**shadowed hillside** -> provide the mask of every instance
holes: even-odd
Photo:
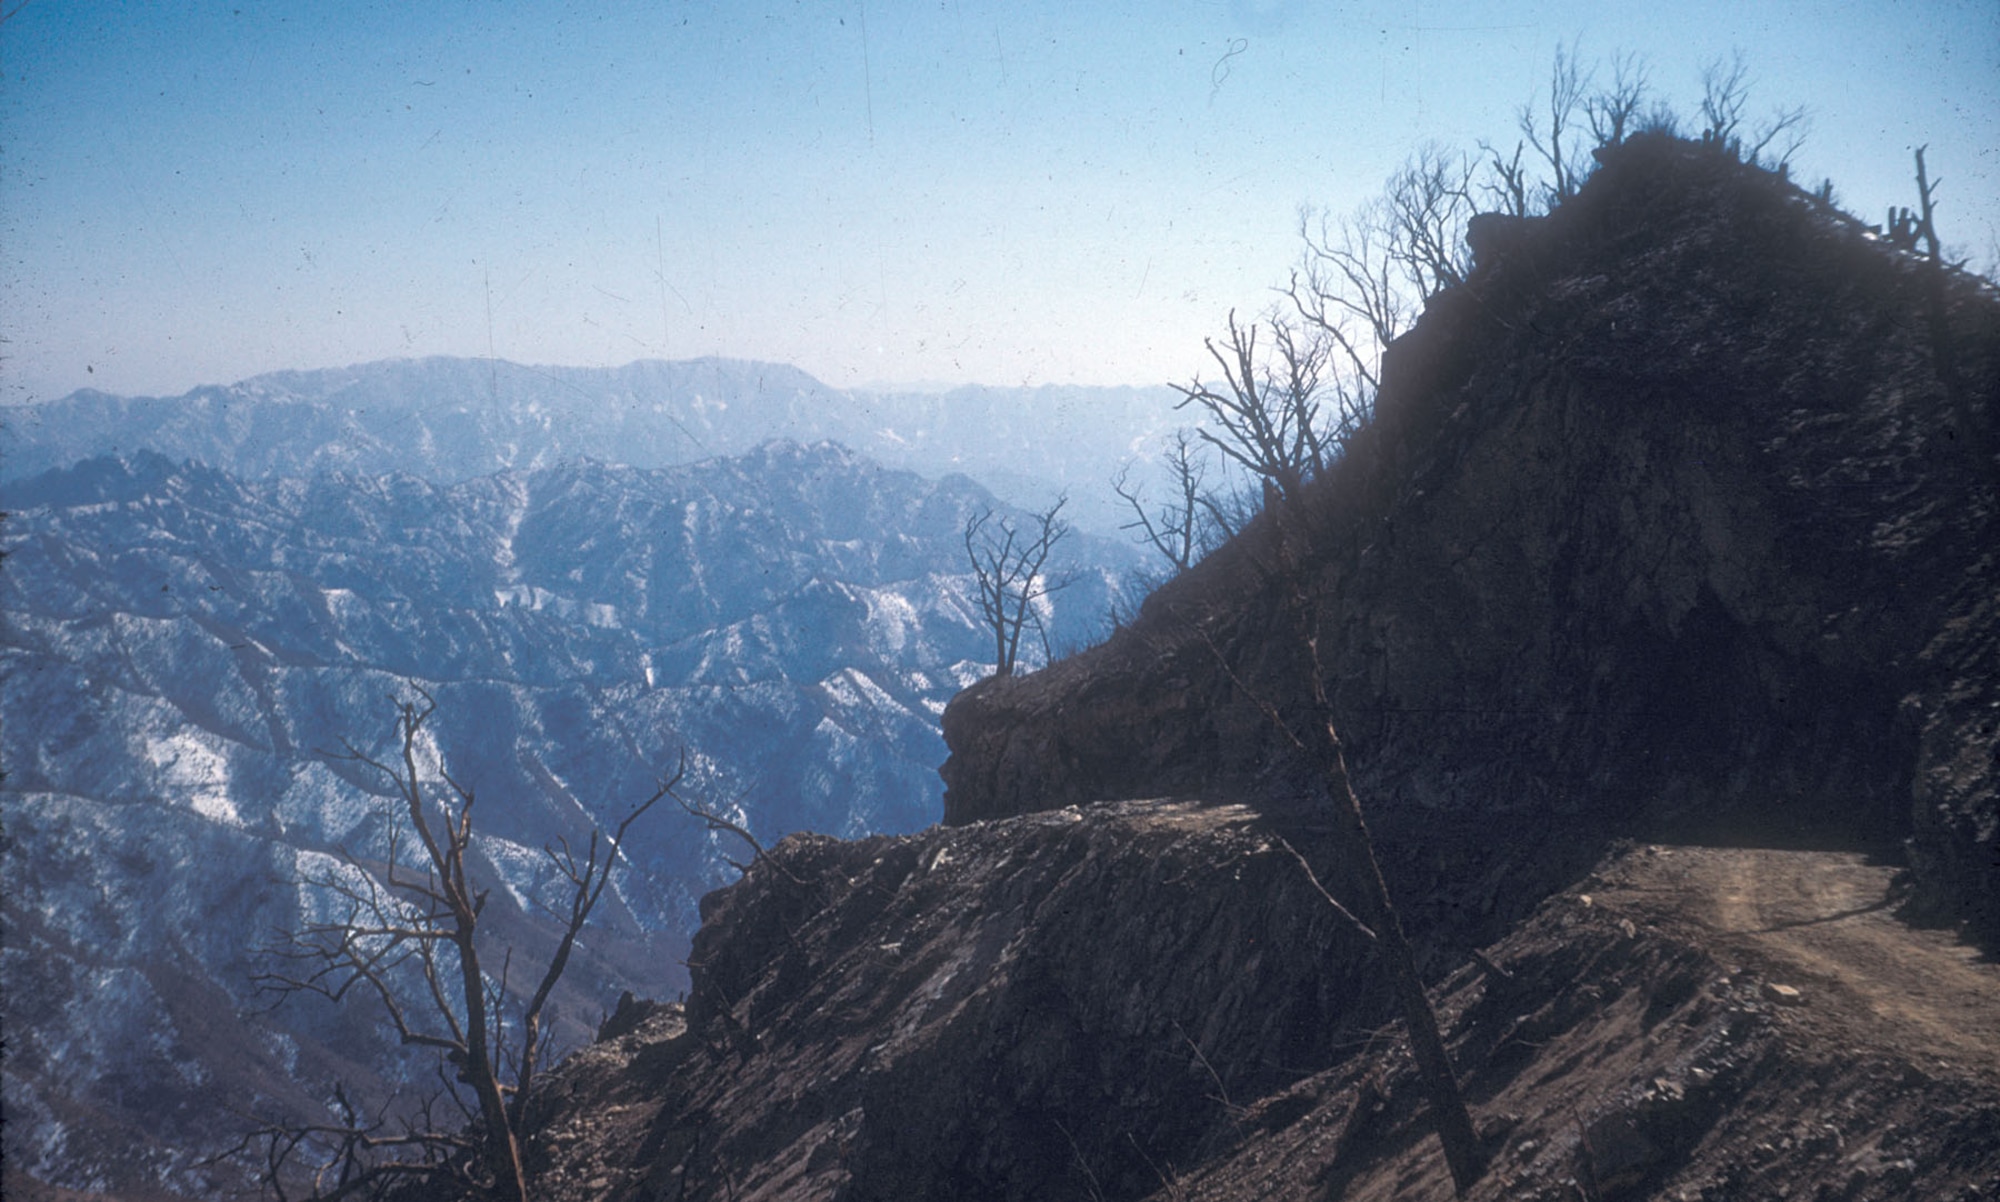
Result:
[[[1376,419],[1310,496],[1320,645],[1333,711],[1378,834],[1407,857],[1405,892],[1419,898],[1517,855],[1547,866],[1590,859],[1606,835],[1886,848],[1908,838],[1922,909],[2000,937],[1995,855],[2000,573],[1992,414],[2000,351],[2000,300],[1989,285],[1894,250],[1775,176],[1693,143],[1647,138],[1613,151],[1583,193],[1544,220],[1489,219],[1470,283],[1436,297],[1415,330],[1389,347]],[[1243,692],[1275,689],[1272,574],[1254,530],[1153,595],[1129,630],[1041,675],[969,689],[947,710],[946,821],[961,822],[1103,798],[1218,792],[1267,803],[1284,797],[1270,725]],[[1936,369],[1940,333],[1957,356],[1957,395]],[[1942,289],[1950,316],[1942,332],[1925,318],[1931,288]]]

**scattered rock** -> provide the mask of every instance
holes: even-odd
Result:
[[[1665,1152],[1641,1129],[1638,1117],[1630,1112],[1615,1112],[1600,1117],[1589,1124],[1584,1135],[1583,1147],[1590,1180],[1594,1182],[1599,1198],[1615,1198],[1642,1180],[1650,1170],[1665,1159]]]

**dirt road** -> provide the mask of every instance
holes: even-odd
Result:
[[[1800,991],[1794,1013],[1807,1026],[1834,1025],[1860,1045],[1892,1048],[1921,1061],[1955,1063],[2000,1079],[2000,966],[1944,931],[1916,929],[1894,917],[1893,869],[1854,853],[1658,846],[1624,858],[1593,893],[1595,901],[1639,924],[1660,926],[1707,943],[1720,958],[1738,957],[1770,981],[1788,984]]]

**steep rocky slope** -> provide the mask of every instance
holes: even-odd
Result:
[[[1477,1199],[1971,1199],[2000,1193],[2000,967],[1926,918],[1994,938],[2000,572],[1993,431],[2000,298],[1889,247],[1782,181],[1704,146],[1647,137],[1612,153],[1582,194],[1544,221],[1480,223],[1477,271],[1390,350],[1376,421],[1315,487],[1308,516],[1320,652],[1362,796],[1491,1162]],[[685,1006],[630,1005],[558,1078],[533,1155],[539,1190],[552,1199],[1372,1199],[1444,1197],[1450,1188],[1383,984],[1365,943],[1312,884],[1352,897],[1307,780],[1285,759],[1260,702],[1293,708],[1267,534],[1258,526],[1149,599],[1138,619],[1101,646],[1026,677],[975,685],[947,708],[946,826],[862,843],[792,839],[704,904]]]
[[[1161,801],[1099,804],[856,844],[797,837],[707,903],[687,1006],[631,1005],[554,1079],[533,1161],[539,1195],[551,1199],[1322,1199],[1442,1198],[1451,1191],[1400,1036],[1359,940],[1315,891],[1274,824],[1246,807]],[[1977,1199],[2000,1187],[2000,969],[1937,932],[1915,932],[1889,915],[1893,871],[1849,854],[1647,846],[1621,850],[1432,990],[1492,1166],[1473,1199]]]
[[[1480,223],[1479,260],[1467,286],[1436,296],[1414,331],[1389,348],[1375,421],[1311,495],[1320,649],[1337,724],[1380,833],[1404,855],[1473,862],[1558,826],[1586,860],[1606,836],[1791,839],[1870,845],[1909,839],[1920,908],[2000,939],[2000,547],[1994,409],[2000,386],[2000,298],[1981,280],[1933,270],[1773,176],[1699,145],[1645,137],[1614,151],[1581,194],[1545,220]],[[1268,631],[1275,602],[1264,539],[1254,530],[1153,595],[1129,630],[1039,675],[969,689],[947,710],[946,821],[959,822],[1103,798],[1190,792],[1271,795],[1276,737],[1236,680],[1282,704]],[[1935,297],[1956,364],[1949,378],[1938,369]],[[1435,875],[1409,864],[1403,892],[1431,899]]]

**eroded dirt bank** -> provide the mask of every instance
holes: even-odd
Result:
[[[1550,899],[1527,925],[1484,953],[1500,973],[1469,965],[1434,991],[1496,1161],[1474,1199],[1985,1199],[2000,1193],[2000,967],[1942,931],[1914,929],[1893,916],[1895,870],[1847,853],[1642,846],[1615,856],[1577,887]],[[1450,1197],[1449,1178],[1415,1108],[1419,1090],[1402,1053],[1393,1050],[1312,1078],[1250,1109],[1245,1127],[1274,1112],[1301,1111],[1282,1131],[1251,1134],[1230,1154],[1164,1186],[1154,1199],[1319,1198],[1374,1200]]]
[[[1426,1199],[1450,1196],[1401,1039],[1370,980],[1366,953],[1328,912],[1271,826],[1243,807],[1123,802],[889,840],[792,840],[711,905],[692,1006],[632,1011],[635,1028],[565,1065],[537,1158],[549,1198]],[[1433,991],[1495,1165],[1474,1197],[1560,1199],[1977,1198],[2000,1188],[2000,968],[1940,932],[1914,929],[1893,916],[1893,871],[1850,854],[1640,846],[1614,856],[1476,959],[1463,962]]]

